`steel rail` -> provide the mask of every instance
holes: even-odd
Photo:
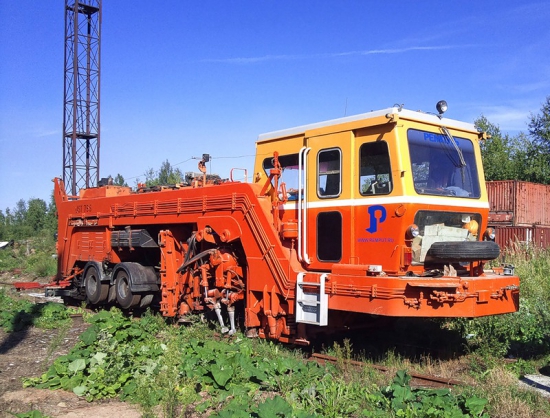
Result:
[[[337,363],[341,361],[344,363],[359,367],[369,367],[384,372],[391,372],[390,368],[383,366],[352,360],[345,359],[341,360],[333,356],[316,353],[312,353],[309,359],[320,363],[323,362]],[[408,374],[414,379],[431,383],[446,387],[453,386],[466,386],[465,382],[453,379],[439,377],[407,371]]]

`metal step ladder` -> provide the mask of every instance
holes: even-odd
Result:
[[[321,326],[328,326],[328,296],[325,292],[325,282],[328,276],[327,272],[321,275],[319,283],[309,282],[303,282],[305,273],[298,273],[296,283],[296,322],[316,325]],[[304,291],[304,287],[315,288],[315,291]]]

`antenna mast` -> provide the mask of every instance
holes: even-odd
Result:
[[[63,146],[63,179],[67,193],[73,196],[77,195],[80,189],[96,186],[99,180],[100,118],[100,43],[101,21],[101,0],[65,0],[65,42]]]

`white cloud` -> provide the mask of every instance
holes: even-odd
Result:
[[[486,107],[481,107],[481,113],[492,123],[499,126],[503,133],[511,133],[526,130],[528,119],[532,110],[532,106],[488,106]]]
[[[35,136],[40,138],[45,137],[60,135],[61,134],[61,130],[45,130],[41,131],[38,131],[34,133],[34,137]]]
[[[515,90],[521,93],[529,93],[541,91],[547,91],[550,86],[550,82],[547,80],[540,80],[540,81],[512,86]]]
[[[412,51],[426,51],[445,50],[470,47],[473,45],[443,45],[439,46],[417,46],[400,48],[378,49],[353,51],[334,53],[312,54],[294,55],[268,55],[257,57],[238,57],[234,58],[204,59],[199,62],[216,63],[243,64],[251,64],[259,62],[285,60],[299,60],[317,58],[336,58],[346,56],[382,55],[405,53]]]

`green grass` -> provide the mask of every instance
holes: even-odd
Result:
[[[300,353],[263,340],[250,340],[241,335],[221,339],[203,323],[193,327],[177,327],[166,324],[159,316],[148,313],[139,320],[132,320],[114,308],[109,311],[102,311],[90,318],[91,326],[80,336],[80,341],[69,354],[59,357],[47,372],[38,378],[27,379],[25,385],[43,388],[70,390],[90,401],[113,397],[141,404],[144,416],[153,417],[160,410],[164,417],[183,416],[191,410],[207,416],[229,417],[238,416],[278,417],[287,416],[305,417],[380,416],[451,416],[452,412],[461,414],[452,416],[482,416],[488,401],[478,396],[455,394],[448,390],[424,390],[410,388],[408,374],[404,371],[397,371],[394,378],[384,385],[369,380],[370,374],[360,369],[350,368],[345,360],[351,356],[351,346],[334,347],[334,351],[341,359],[336,366],[321,366],[314,362],[306,362]]]
[[[460,416],[523,417],[550,416],[550,404],[540,396],[517,386],[517,377],[550,365],[550,251],[528,249],[507,253],[503,262],[514,264],[521,281],[521,308],[517,313],[469,320],[441,321],[443,339],[434,335],[434,322],[414,331],[420,334],[432,329],[426,337],[450,352],[453,347],[445,347],[445,341],[450,332],[464,338],[458,341],[468,353],[446,362],[426,357],[407,357],[390,349],[381,360],[394,372],[389,376],[369,369],[351,367],[346,360],[361,358],[348,341],[329,347],[326,351],[340,359],[335,366],[324,367],[304,361],[302,353],[268,341],[247,339],[241,334],[221,339],[204,323],[197,321],[191,326],[175,326],[168,324],[159,316],[149,313],[138,320],[129,318],[115,308],[86,318],[92,324],[70,353],[56,359],[51,368],[39,378],[26,380],[28,385],[46,388],[71,390],[90,401],[114,397],[139,404],[145,417],[183,417],[192,412],[205,416],[254,416],[258,417],[299,416]],[[34,305],[0,291],[0,324],[11,332],[26,326],[50,326],[63,323],[65,314],[62,305]],[[466,387],[456,387],[451,391],[424,391],[411,388],[406,374],[401,369],[450,377],[467,382]],[[519,357],[515,363],[503,364],[502,355]],[[446,344],[456,346],[458,340],[450,338]],[[408,330],[410,324],[406,320],[403,325]]]
[[[70,321],[70,312],[67,307],[58,303],[49,302],[36,304],[24,298],[10,296],[6,290],[0,288],[0,327],[9,332],[19,331],[32,326],[45,329],[52,329],[66,326]]]
[[[550,352],[550,249],[522,248],[517,246],[504,254],[501,261],[515,266],[515,272],[520,278],[520,307],[517,313],[471,319],[454,319],[443,322],[446,328],[460,332],[465,339],[465,345],[468,351],[485,356],[511,356],[526,359],[536,359]]]
[[[550,248],[546,249],[531,247],[526,248],[516,245],[504,255],[503,259],[507,263],[515,265],[515,272],[520,278],[521,293],[522,297],[531,301],[541,300],[548,304],[550,301]]]
[[[52,236],[46,235],[26,240],[16,241],[14,246],[0,250],[0,272],[5,271],[10,271],[17,269],[34,278],[48,277],[52,277],[56,274],[57,266],[57,259],[53,256],[55,253],[55,242]]]

